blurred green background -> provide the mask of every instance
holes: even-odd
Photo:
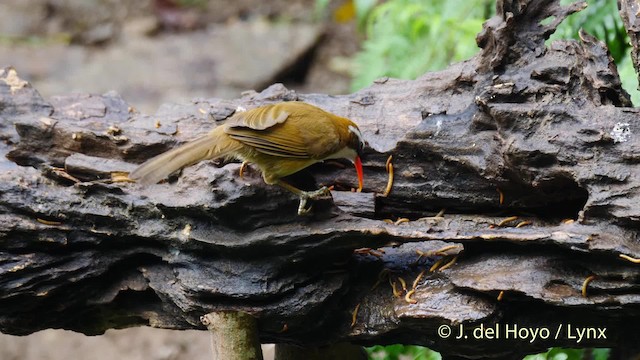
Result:
[[[495,14],[494,0],[390,0],[385,2],[372,0],[351,0],[337,10],[336,18],[342,18],[351,10],[360,30],[365,37],[361,49],[354,58],[352,89],[354,91],[369,85],[377,78],[384,76],[406,79],[414,79],[425,72],[443,69],[452,63],[470,58],[479,50],[474,38],[481,29],[484,21]],[[583,29],[606,43],[617,65],[625,90],[630,93],[634,104],[640,101],[637,79],[631,62],[629,40],[618,13],[616,0],[589,0],[587,9],[572,15],[562,23],[549,40],[577,38],[579,29]],[[317,0],[316,5],[320,12],[328,6],[330,0]],[[574,1],[562,0],[563,5]]]
[[[369,358],[373,360],[439,360],[443,358],[436,352],[424,347],[408,345],[393,345],[389,346],[376,346],[368,348]],[[606,360],[609,356],[609,349],[572,349],[554,348],[544,353],[526,356],[524,360],[583,360],[587,359],[598,360]]]

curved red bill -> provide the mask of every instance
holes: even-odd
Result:
[[[363,188],[363,173],[362,164],[361,160],[359,156],[356,156],[354,162],[354,166],[355,166],[358,178],[358,185],[357,192],[361,192]]]

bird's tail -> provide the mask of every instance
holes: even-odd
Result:
[[[239,148],[240,144],[236,141],[227,137],[219,128],[210,133],[187,143],[181,146],[161,154],[145,162],[129,174],[129,178],[145,185],[154,184],[165,178],[172,173],[180,169],[204,160],[225,156]]]

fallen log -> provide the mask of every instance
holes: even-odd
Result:
[[[316,346],[346,342],[362,344],[412,343],[429,346],[446,356],[512,358],[554,346],[615,348],[627,355],[639,353],[637,323],[640,316],[640,176],[640,140],[635,136],[638,112],[631,103],[604,44],[583,32],[580,41],[556,41],[546,48],[544,42],[565,17],[585,7],[582,2],[567,6],[548,0],[498,0],[496,16],[485,23],[477,41],[482,50],[476,57],[412,81],[381,79],[369,88],[344,96],[298,94],[279,85],[232,100],[197,99],[187,104],[164,105],[155,115],[140,114],[116,94],[59,96],[46,101],[11,68],[0,71],[0,135],[3,139],[0,186],[0,332],[22,335],[48,328],[62,328],[97,335],[108,329],[142,325],[174,329],[204,329],[199,317],[212,312],[238,311],[256,317],[261,341]],[[368,142],[364,194],[344,194],[356,186],[352,168],[320,163],[297,180],[308,186],[333,184],[337,202],[317,203],[313,217],[296,215],[297,199],[285,191],[264,184],[256,171],[238,177],[239,163],[200,163],[163,183],[146,187],[121,180],[135,165],[225,122],[238,108],[291,100],[305,101],[357,122]],[[393,155],[394,179],[389,193],[388,155]]]

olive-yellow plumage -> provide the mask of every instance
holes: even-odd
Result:
[[[362,136],[356,124],[350,120],[330,113],[312,105],[302,102],[282,102],[237,113],[222,125],[203,136],[151,159],[141,165],[130,174],[130,178],[144,184],[153,184],[165,178],[175,171],[203,160],[221,157],[234,158],[252,163],[259,167],[267,184],[278,184],[303,197],[312,198],[314,194],[304,192],[282,181],[281,178],[299,171],[313,164],[327,159],[346,158],[354,162],[358,175],[359,187],[362,188],[362,170],[359,156],[365,146]]]

